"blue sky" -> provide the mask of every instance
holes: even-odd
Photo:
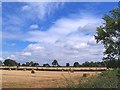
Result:
[[[2,51],[3,55],[1,59],[4,58],[2,59],[10,58],[16,60],[17,62],[21,62],[32,61],[39,62],[40,64],[47,63],[51,64],[51,62],[55,59],[57,59],[59,63],[63,65],[69,61],[71,65],[72,64],[76,61],[80,62],[81,63],[88,60],[89,61],[98,61],[102,59],[103,53],[102,55],[103,50],[104,50],[102,45],[100,44],[96,44],[94,37],[96,31],[96,27],[102,24],[103,22],[101,18],[102,18],[104,14],[109,12],[112,8],[116,8],[117,6],[117,2],[113,3],[106,2],[102,3],[98,2],[97,3],[91,2],[92,3],[74,2],[62,2],[50,3],[44,2],[44,3],[22,2],[3,2],[2,5],[2,41],[3,39],[2,46]]]

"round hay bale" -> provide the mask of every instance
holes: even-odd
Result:
[[[23,69],[23,71],[26,71],[26,69]]]
[[[69,72],[74,73],[74,70],[72,69],[69,70],[71,71]]]
[[[35,73],[34,69],[32,69],[31,72],[33,75]]]
[[[8,69],[11,70],[11,68]]]
[[[35,68],[38,70],[38,67]]]
[[[83,77],[88,77],[89,75],[89,73],[83,73]]]

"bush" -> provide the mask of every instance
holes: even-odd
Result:
[[[118,83],[117,70],[111,70],[107,71],[103,71],[102,74],[101,74],[97,76],[95,76],[91,78],[86,78],[86,81],[83,83],[81,83],[77,86],[80,88],[117,88]]]

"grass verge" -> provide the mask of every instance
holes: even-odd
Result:
[[[118,79],[117,74],[118,74],[117,70],[107,70],[109,71],[104,71],[100,74],[98,76],[94,76],[86,79],[87,78],[83,78],[81,79],[85,81],[84,82],[79,84],[77,87],[80,88],[117,88],[118,86]]]

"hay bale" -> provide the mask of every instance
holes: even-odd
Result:
[[[35,73],[34,69],[32,69],[31,72],[33,75]]]
[[[74,73],[74,70],[72,69],[69,71],[72,73]]]
[[[83,77],[87,77],[91,74],[88,73],[83,73]]]
[[[11,71],[11,68],[8,69]]]
[[[74,70],[70,68],[69,70],[72,74],[74,71]]]
[[[23,71],[26,71],[26,69],[23,69]]]

